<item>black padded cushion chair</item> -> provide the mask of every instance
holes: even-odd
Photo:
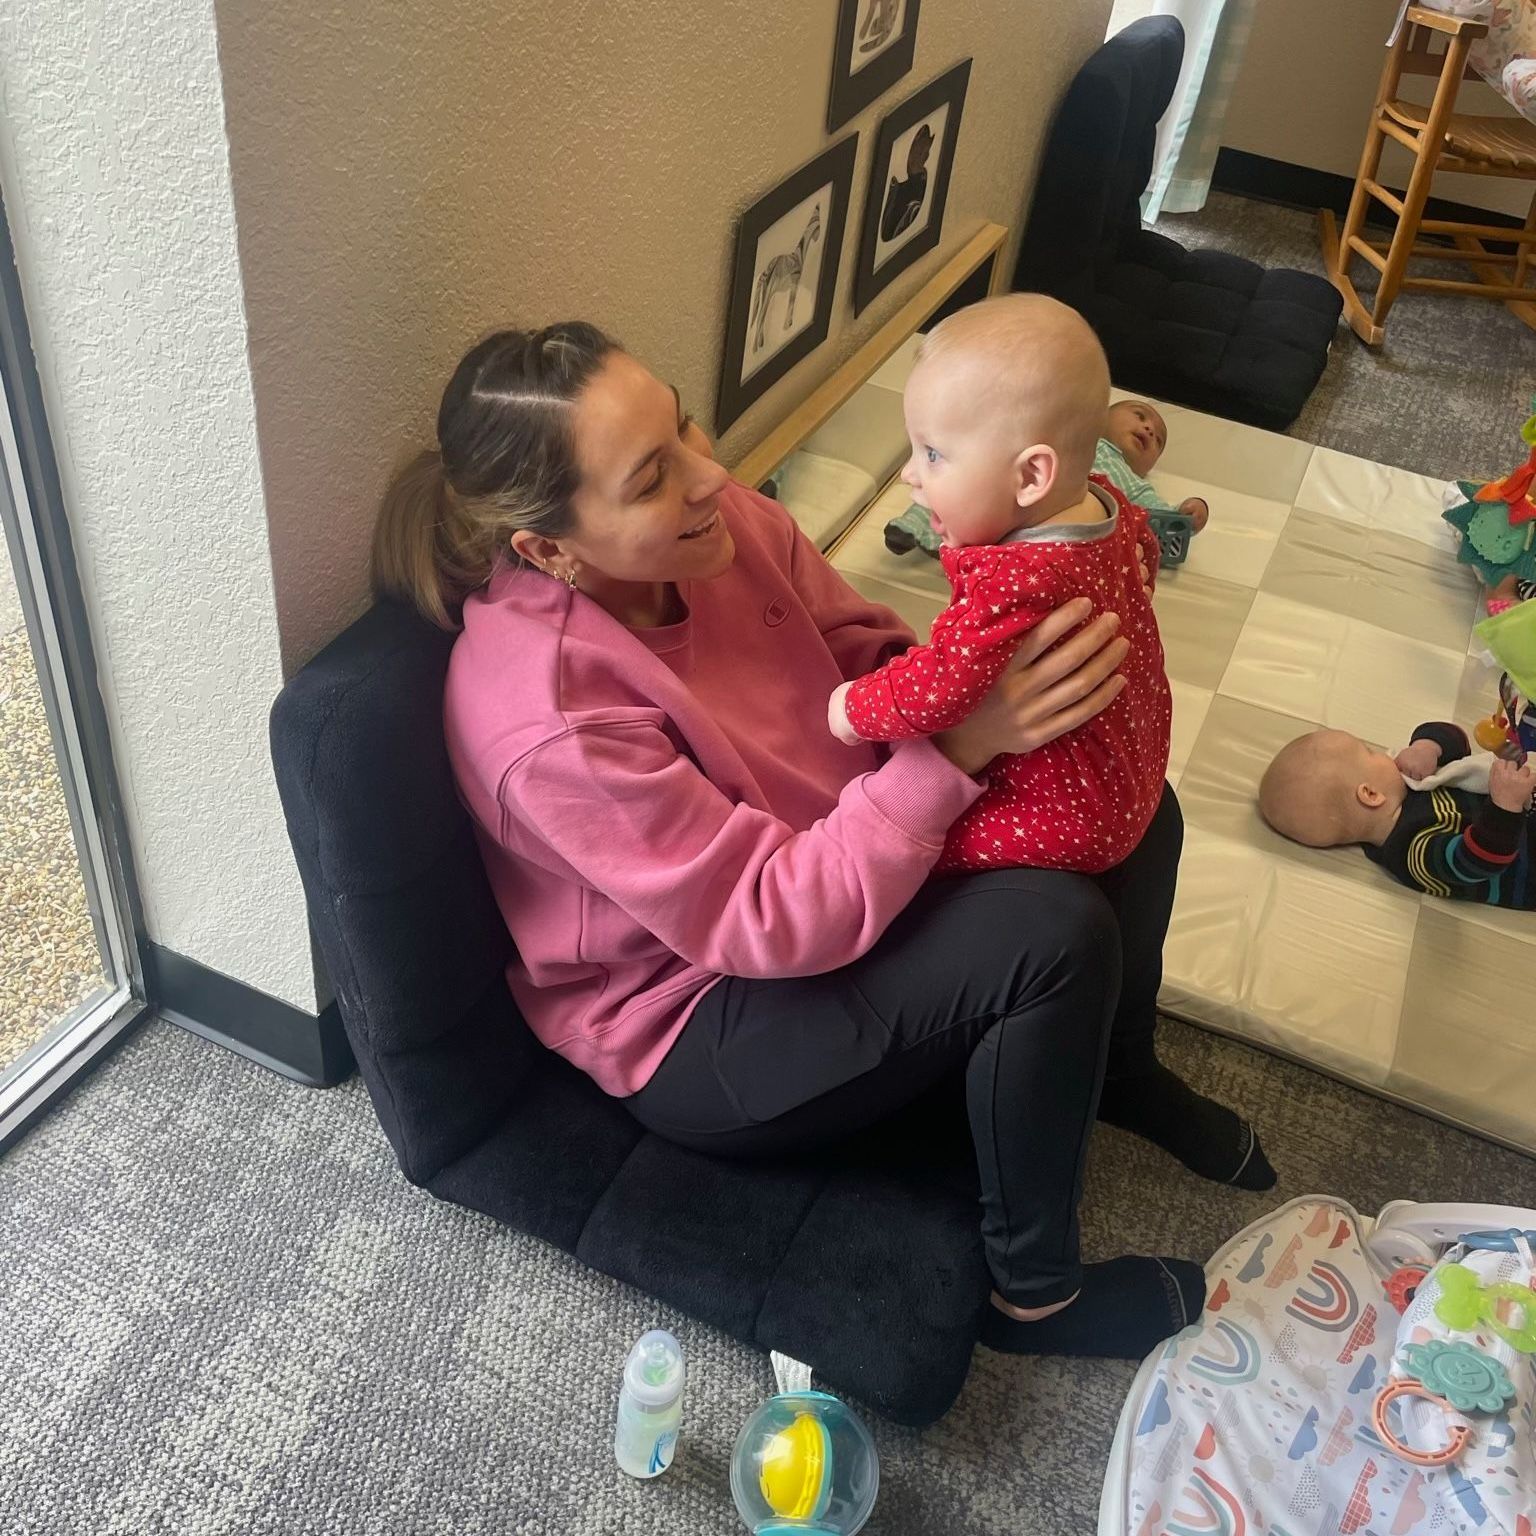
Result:
[[[1139,200],[1152,178],[1157,125],[1171,98],[1183,57],[1183,29],[1173,17],[1148,17],[1132,24],[1097,50],[1070,85],[1049,134],[1015,272],[1014,289],[1049,293],[1079,310],[1093,325],[1105,348],[1117,386],[1273,430],[1285,430],[1296,418],[1322,374],[1341,310],[1341,296],[1324,278],[1292,270],[1267,270],[1239,256],[1213,251],[1191,251],[1141,223]]]
[[[315,935],[368,1093],[405,1177],[439,1197],[484,1212],[749,1343],[810,1363],[824,1382],[904,1424],[928,1424],[948,1410],[964,1382],[989,1284],[981,1249],[974,1162],[949,1104],[917,1105],[903,1123],[796,1162],[729,1162],[701,1156],[644,1133],[620,1104],[536,1040],[514,1007],[503,972],[512,950],[451,779],[440,723],[444,677],[452,639],[398,604],[382,602],[357,621],[289,681],[272,709],[271,742],[279,789]]]

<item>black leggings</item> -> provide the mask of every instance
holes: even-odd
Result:
[[[867,1128],[944,1082],[962,1079],[980,1181],[983,1243],[997,1290],[1016,1306],[1038,1306],[1068,1299],[1080,1285],[1077,1212],[1088,1144],[1104,1079],[1146,1070],[1152,1059],[1162,946],[1172,907],[1183,822],[1170,786],[1142,843],[1122,865],[1099,877],[1024,868],[938,879],[927,885],[866,955],[837,971],[819,976],[765,980],[725,978],[706,994],[654,1076],[626,1102],[641,1124],[667,1139],[721,1156],[752,1156],[804,1150]]]

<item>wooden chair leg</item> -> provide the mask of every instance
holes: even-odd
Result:
[[[1412,246],[1416,243],[1421,219],[1465,65],[1469,42],[1463,35],[1456,35],[1449,40],[1436,90],[1419,143],[1413,170],[1403,200],[1403,206],[1381,276],[1371,317],[1375,325],[1382,328],[1401,288]]]
[[[1362,235],[1369,198],[1365,182],[1376,179],[1386,137],[1379,125],[1378,119],[1374,117],[1367,131],[1364,151],[1339,241],[1337,274],[1343,276],[1347,274],[1352,255],[1350,239]]]
[[[1346,277],[1352,254],[1349,240],[1362,233],[1369,196],[1365,182],[1377,178],[1386,136],[1380,125],[1386,103],[1395,95],[1402,76],[1406,38],[1401,38],[1389,51],[1382,70],[1363,147],[1357,175],[1338,248],[1337,277]]]
[[[1532,243],[1523,243],[1519,246],[1514,272],[1513,283],[1517,286],[1523,286],[1526,282],[1532,251]],[[1527,235],[1536,235],[1536,193],[1533,198],[1524,223],[1523,230]]]

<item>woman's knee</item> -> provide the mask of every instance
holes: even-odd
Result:
[[[1120,933],[1113,909],[1102,891],[1086,876],[1066,872],[1020,869],[970,876],[951,882],[942,896],[944,930],[959,967],[972,975],[979,968],[1001,973],[1012,996],[1019,997],[1095,975],[1110,978],[1117,991],[1120,969]]]

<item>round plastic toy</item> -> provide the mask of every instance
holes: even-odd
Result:
[[[732,1459],[730,1481],[738,1512],[754,1536],[790,1536],[794,1533],[819,1533],[823,1536],[852,1536],[864,1526],[874,1506],[879,1482],[878,1456],[868,1431],[853,1410],[829,1393],[785,1393],[769,1399],[754,1412],[738,1436]]]

